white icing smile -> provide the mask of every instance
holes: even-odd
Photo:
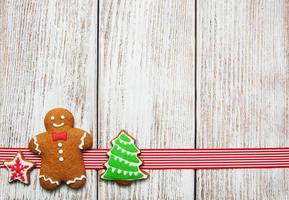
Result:
[[[65,125],[65,123],[63,122],[61,124],[53,123],[53,125],[52,123],[53,127],[59,128]]]

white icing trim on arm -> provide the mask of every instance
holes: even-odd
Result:
[[[37,154],[41,154],[41,152],[39,148],[39,144],[37,142],[37,138],[35,137],[33,137],[34,142],[35,146],[35,150],[39,153]]]
[[[73,180],[70,180],[65,183],[70,184],[77,182],[76,181],[82,180],[87,178],[85,177],[87,176],[83,175],[82,176],[74,178]]]
[[[79,146],[79,147],[82,151],[84,144],[84,140],[87,134],[85,131],[84,133],[80,140],[81,140],[81,142]]]
[[[59,182],[58,181],[54,181],[50,178],[46,178],[44,175],[40,175],[39,178],[43,178],[45,180],[43,181],[48,181],[53,184],[59,185]]]

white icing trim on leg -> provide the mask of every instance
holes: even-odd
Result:
[[[39,144],[37,142],[37,138],[35,137],[33,137],[34,143],[36,147],[35,146],[35,150],[39,153],[37,154],[41,154],[41,152],[39,148]]]
[[[84,140],[87,134],[85,131],[84,133],[80,140],[81,140],[81,142],[79,146],[79,147],[82,151],[84,144]]]
[[[43,181],[48,181],[52,184],[54,184],[59,185],[59,181],[54,181],[50,178],[48,177],[47,179],[44,175],[40,175],[39,178],[39,179],[42,178],[45,180]]]
[[[82,180],[87,178],[85,177],[87,176],[83,175],[82,176],[74,178],[73,180],[70,180],[65,183],[70,184],[77,182],[76,181]]]

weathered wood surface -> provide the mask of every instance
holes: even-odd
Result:
[[[136,137],[138,146],[143,148],[182,147],[194,147],[194,102],[195,96],[194,69],[194,1],[169,1],[163,0],[157,1],[153,0],[147,1],[127,1],[102,0],[100,4],[100,48],[99,83],[99,138],[98,142],[100,147],[110,147],[109,141],[123,128]],[[99,187],[99,199],[192,199],[194,195],[194,171],[150,171],[151,176],[148,180],[136,182],[127,188],[121,187],[114,183],[100,181]]]
[[[246,0],[242,1],[208,0],[197,1],[197,14],[194,1],[164,0],[133,1],[125,0],[86,0],[82,1],[70,0],[27,0],[23,1],[11,0],[0,0],[0,146],[26,146],[31,137],[44,129],[42,121],[46,111],[55,106],[63,106],[69,108],[75,114],[77,126],[92,132],[95,138],[94,147],[110,147],[109,141],[121,129],[125,129],[136,137],[139,147],[193,147],[197,138],[197,147],[259,147],[288,146],[289,78],[288,52],[289,22],[288,0]],[[21,184],[7,184],[7,171],[0,169],[0,199],[195,199],[194,183],[196,182],[196,199],[289,199],[288,170],[282,169],[250,170],[199,171],[195,181],[193,171],[150,171],[151,176],[148,180],[137,182],[127,188],[99,180],[95,171],[88,171],[88,181],[85,187],[77,192],[63,186],[59,191],[47,192],[40,188],[36,169],[31,173],[32,185],[26,188]],[[197,50],[195,53],[195,28],[197,32]],[[195,136],[194,126],[197,119],[197,131]],[[198,62],[195,67],[195,56]],[[197,108],[195,117],[195,103]]]
[[[66,107],[74,113],[76,120],[76,125],[93,133],[95,140],[97,136],[96,93],[97,84],[96,79],[97,72],[96,64],[97,47],[96,49],[97,5],[94,1],[47,1],[17,1],[1,1],[0,2],[0,138],[0,146],[27,147],[29,138],[44,130],[43,117],[50,108],[62,106]],[[31,184],[28,188],[20,184],[8,184],[6,170],[2,169],[0,173],[0,199],[94,199],[97,195],[97,183],[96,179],[97,173],[93,171],[88,171],[88,184],[81,191],[73,191],[65,186],[55,192],[47,192],[40,187],[38,179],[38,170],[34,170],[31,175]]]
[[[205,0],[197,2],[197,47],[197,94],[197,147],[261,147],[288,146],[288,139],[289,123],[288,119],[289,111],[289,77],[288,72],[289,68],[288,61],[288,27],[289,23],[287,1],[278,0],[274,1],[266,0],[259,1],[249,0],[217,1]],[[279,169],[253,170],[197,171],[197,199],[217,200],[222,199],[289,199],[288,169]]]

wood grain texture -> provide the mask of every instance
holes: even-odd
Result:
[[[197,24],[195,24],[195,8],[194,1],[186,0],[135,0],[99,0],[99,10],[97,1],[89,0],[80,1],[72,0],[0,0],[0,146],[26,146],[29,139],[37,133],[44,130],[43,117],[50,108],[57,106],[67,107],[75,114],[76,126],[89,131],[95,136],[94,147],[110,147],[109,142],[121,129],[125,129],[135,137],[140,148],[193,147],[195,142],[194,121],[197,117],[197,147],[265,147],[288,146],[289,86],[289,15],[288,0],[197,0]],[[198,171],[196,180],[194,180],[194,172],[189,170],[150,171],[151,177],[147,180],[134,183],[128,187],[121,187],[113,183],[97,179],[98,175],[95,171],[89,171],[86,187],[78,191],[74,191],[64,186],[54,192],[47,192],[40,188],[37,169],[31,173],[32,183],[28,188],[20,184],[8,184],[6,170],[0,170],[0,199],[97,199],[194,199],[194,181],[197,181],[196,199],[216,200],[221,199],[289,199],[288,170],[280,169],[251,170]],[[195,116],[195,66],[197,71],[197,116]],[[197,52],[195,52],[194,32],[197,25]],[[98,28],[98,15],[100,16],[99,33]],[[197,67],[195,63],[195,53],[197,53]]]
[[[194,147],[194,101],[195,97],[194,86],[194,26],[194,1],[165,0],[157,1],[101,0],[100,5],[100,47],[99,100],[99,147],[110,147],[109,142],[121,129],[125,129],[137,139],[138,146],[142,148],[183,147]],[[128,187],[121,187],[114,183],[102,181],[99,182],[99,199],[193,199],[194,193],[194,171],[150,171],[151,177],[147,180],[137,182]]]
[[[207,0],[198,2],[197,7],[197,61],[197,95],[197,147],[263,147],[288,146],[289,87],[288,62],[288,28],[289,23],[287,1],[283,0],[260,0],[228,1],[224,0],[216,1]],[[197,171],[197,199],[210,199],[214,200],[223,199],[289,199],[288,169],[279,169],[253,170]]]
[[[27,147],[29,138],[44,130],[43,121],[44,116],[49,109],[62,106],[68,108],[74,113],[76,120],[76,126],[80,127],[93,133],[95,140],[97,136],[96,91],[97,86],[96,77],[97,72],[96,61],[97,50],[96,52],[97,4],[93,1],[60,1],[50,0],[45,1],[31,0],[22,1],[14,0],[8,1],[0,0],[0,107],[0,146]],[[6,170],[0,170],[1,181],[0,188],[0,199],[96,199],[97,189],[96,172],[88,171],[88,183],[82,190],[74,191],[64,186],[54,192],[47,192],[40,187],[38,179],[38,170],[34,170],[31,175],[31,185],[26,187],[19,183],[8,184]]]

